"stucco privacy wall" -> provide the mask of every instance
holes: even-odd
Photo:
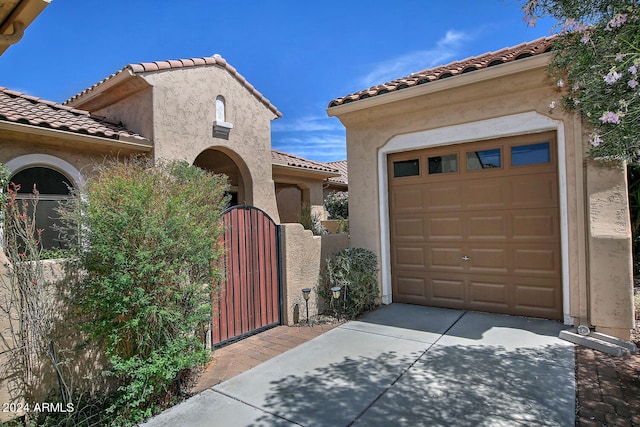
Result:
[[[557,131],[560,189],[564,319],[566,323],[586,324],[590,321],[599,328],[605,327],[600,317],[590,319],[589,283],[593,281],[593,269],[587,265],[586,216],[585,201],[590,195],[585,183],[583,163],[588,146],[579,118],[558,108],[550,108],[551,102],[560,100],[557,88],[545,72],[550,54],[537,56],[430,83],[422,87],[383,95],[328,109],[329,114],[338,117],[346,127],[349,171],[351,245],[370,248],[380,256],[383,302],[392,302],[389,244],[386,156],[390,153],[426,147],[446,145],[553,130]],[[609,314],[607,325],[619,335],[628,335],[630,326],[626,310],[633,305],[631,299],[625,302],[627,309]],[[619,170],[603,177],[600,191],[611,191],[617,184],[623,171]],[[589,260],[608,256],[604,247],[591,246]],[[631,282],[625,280],[607,284],[608,289],[615,288],[623,292],[631,288]],[[625,253],[624,259],[630,260],[630,253]],[[602,298],[608,298],[607,293],[602,291]]]
[[[312,292],[309,301],[309,316],[317,315],[319,304],[317,290],[319,275],[325,263],[326,258],[349,246],[349,240],[346,234],[314,236],[311,231],[305,229],[299,224],[281,224],[281,236],[283,281],[283,324],[292,325],[306,319],[306,308],[302,292],[302,288],[311,288]]]
[[[224,152],[237,164],[243,177],[246,200],[238,200],[263,209],[278,223],[279,218],[275,199],[271,165],[270,121],[277,116],[269,110],[228,71],[220,66],[209,65],[195,67],[140,73],[135,78],[144,79],[150,87],[93,112],[117,121],[122,121],[127,128],[138,132],[154,141],[154,159],[185,159],[192,164],[200,153],[211,148]],[[224,97],[226,114],[225,121],[233,125],[228,139],[213,137],[213,125],[216,120],[216,97],[220,95]]]
[[[587,172],[589,227],[588,239],[589,243],[590,293],[590,313],[592,322],[597,325],[601,332],[616,335],[624,334],[619,324],[625,320],[629,326],[625,329],[634,327],[634,309],[627,301],[633,301],[633,288],[618,286],[614,284],[632,282],[632,261],[628,256],[631,250],[630,222],[629,217],[626,174],[624,172],[624,166],[617,162],[595,161],[589,160]]]
[[[84,336],[79,336],[77,330],[69,330],[69,320],[72,316],[69,310],[73,309],[60,300],[56,302],[52,299],[53,303],[51,307],[56,313],[51,334],[59,356],[73,350],[75,355],[72,365],[64,361],[60,363],[66,384],[78,394],[88,393],[92,395],[99,391],[103,392],[116,385],[109,377],[100,374],[108,363],[98,346],[86,345]],[[47,402],[53,392],[59,388],[57,376],[49,358],[43,355],[39,363],[34,362],[35,388],[32,392],[33,403],[42,402]],[[62,263],[52,260],[42,260],[41,264],[44,278],[49,286],[66,288],[66,277]],[[9,297],[9,288],[11,284],[8,267],[9,262],[4,252],[0,250],[0,297],[5,305],[5,297]],[[10,376],[4,374],[0,380],[0,403],[18,403],[23,401],[18,392],[10,393]],[[15,344],[11,339],[10,325],[8,317],[0,316],[0,328],[3,338],[9,338],[9,348]],[[0,411],[0,422],[5,422],[24,414],[19,412]],[[0,339],[0,366],[4,366],[7,348]],[[17,324],[17,313],[14,313],[14,328]]]

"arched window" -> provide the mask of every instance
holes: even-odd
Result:
[[[217,95],[215,102],[215,108],[216,118],[213,124],[213,138],[229,139],[229,134],[233,126],[231,123],[227,122],[225,98],[221,95]]]
[[[54,228],[58,218],[57,208],[60,202],[68,198],[70,193],[69,187],[72,185],[72,181],[62,173],[54,169],[44,166],[34,166],[22,169],[18,171],[12,176],[10,181],[20,187],[17,193],[17,200],[24,200],[29,198],[33,191],[34,185],[39,193],[36,211],[36,227],[43,230],[41,237],[43,249],[55,249],[68,247],[59,237],[58,233]]]
[[[216,113],[216,121],[219,122],[226,122],[225,101],[224,97],[219,95],[220,96],[217,96],[215,101]]]

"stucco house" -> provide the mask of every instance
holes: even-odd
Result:
[[[549,37],[426,70],[333,100],[328,106],[328,115],[337,117],[346,128],[349,171],[351,245],[370,248],[381,258],[381,278],[383,302],[401,302],[558,319],[567,324],[586,325],[627,340],[634,323],[631,242],[625,164],[589,157],[589,132],[579,117],[551,104],[560,100],[559,89],[546,72],[554,39]]]
[[[105,79],[66,101],[65,105],[85,110],[114,122],[153,141],[153,159],[183,159],[202,168],[230,176],[232,204],[243,203],[261,208],[278,223],[279,217],[274,192],[271,163],[270,121],[282,117],[277,108],[218,54],[210,57],[131,64]]]
[[[271,149],[270,121],[282,115],[277,109],[220,56],[129,65],[61,105],[4,88],[0,89],[0,162],[5,163],[14,174],[12,180],[23,184],[22,192],[29,192],[33,182],[39,182],[41,197],[39,216],[44,224],[52,215],[56,201],[68,194],[67,186],[80,187],[90,166],[108,156],[148,155],[156,159],[183,159],[202,168],[229,176],[232,204],[246,204],[262,208],[277,222],[299,222],[302,205],[308,204],[317,215],[324,218],[323,191],[328,185],[327,179],[340,177],[340,171],[328,165]],[[47,247],[56,248],[55,236],[50,232],[45,241]]]

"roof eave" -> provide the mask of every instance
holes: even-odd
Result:
[[[126,67],[110,77],[68,100],[63,104],[88,111],[95,111],[99,110],[146,88],[151,86],[148,82],[135,74],[127,67]]]
[[[435,81],[422,85],[403,89],[327,108],[326,111],[329,117],[338,117],[344,114],[362,110],[428,94],[451,89],[489,80],[525,71],[546,67],[549,62],[551,53],[544,53],[535,56],[494,66],[489,68],[485,68],[469,73],[462,74],[445,79]]]
[[[316,179],[325,179],[334,177],[338,177],[341,175],[336,172],[324,171],[318,170],[278,163],[272,162],[272,171],[286,175],[305,176]]]
[[[24,31],[39,15],[50,3],[51,0],[22,0],[16,7],[8,17],[2,22],[0,22],[0,34],[8,36],[5,42],[4,37],[0,37],[0,56],[12,45],[18,42],[22,37],[18,29],[14,24],[17,22],[22,23],[20,31]]]
[[[96,146],[121,149],[138,152],[150,152],[153,147],[151,141],[145,138],[135,138],[120,134],[119,139],[115,139],[91,135],[77,133],[42,127],[19,123],[0,121],[0,129],[20,133],[24,133],[42,136],[72,142],[88,143]]]

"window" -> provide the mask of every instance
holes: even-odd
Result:
[[[213,131],[212,136],[215,138],[225,139],[229,139],[230,132],[233,128],[233,124],[226,122],[226,106],[225,99],[222,95],[218,95],[215,100],[215,115],[216,119],[213,123]]]
[[[393,162],[393,175],[395,178],[402,177],[413,176],[417,176],[420,174],[419,169],[419,159],[414,159],[410,160]]]
[[[20,185],[17,196],[18,200],[26,200],[33,191],[34,183],[39,193],[36,215],[36,227],[43,230],[41,237],[43,249],[51,249],[64,248],[65,244],[59,239],[58,234],[53,227],[58,217],[57,208],[60,201],[67,199],[70,193],[69,187],[71,180],[61,173],[51,168],[38,166],[39,167],[30,167],[19,171],[11,177],[11,182]]]
[[[495,149],[467,152],[467,170],[477,170],[495,168],[501,168],[501,150],[498,148]]]
[[[216,113],[216,121],[219,122],[226,122],[225,101],[224,97],[220,96],[217,96],[215,101]]]
[[[448,155],[431,157],[428,158],[428,174],[436,174],[456,172],[458,171],[458,159],[457,154],[452,154]]]
[[[531,144],[511,147],[511,166],[520,166],[544,163],[550,163],[550,142],[545,142],[543,143]]]

